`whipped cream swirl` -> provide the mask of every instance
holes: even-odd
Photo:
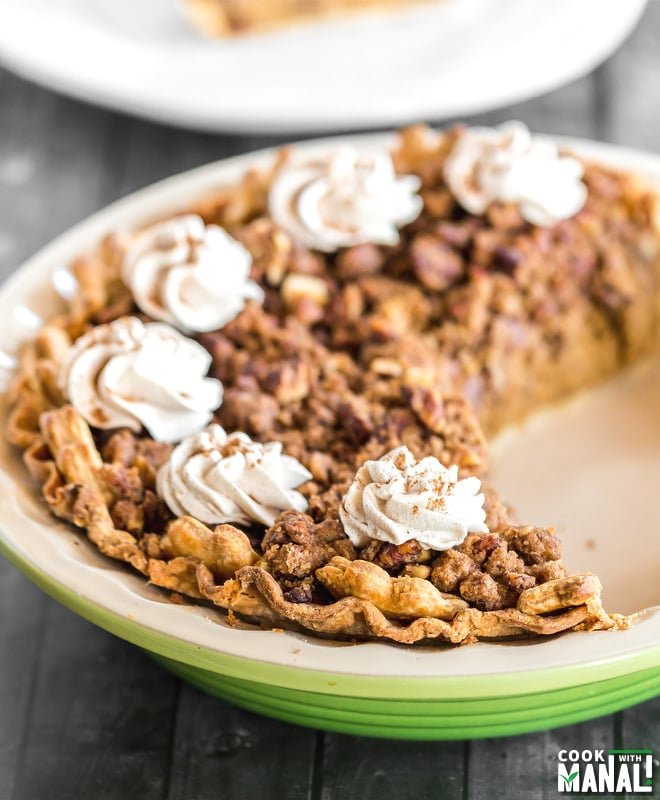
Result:
[[[139,308],[154,319],[165,321],[185,332],[200,332],[220,329],[240,313],[248,300],[263,302],[263,290],[249,278],[252,257],[246,248],[217,225],[206,225],[201,217],[192,214],[175,218],[148,228],[134,237],[125,254],[122,269],[123,280],[131,291]]]
[[[366,462],[358,471],[339,509],[339,514],[346,533],[356,547],[361,547],[374,539],[398,545],[415,538],[425,549],[444,550],[460,544],[469,532],[489,532],[485,523],[484,494],[479,494],[480,480],[474,477],[458,480],[458,466],[444,467],[436,457],[425,457],[417,463],[408,447],[402,446],[391,451],[379,459]]]
[[[531,223],[540,226],[552,226],[561,220],[572,217],[584,206],[587,196],[587,188],[581,179],[584,172],[583,165],[575,158],[560,155],[556,145],[545,137],[533,136],[523,123],[512,121],[495,128],[476,127],[465,130],[459,137],[445,162],[444,173],[445,179],[452,193],[463,208],[473,214],[483,214],[491,203],[499,201],[517,204],[523,217]]]
[[[271,526],[280,512],[291,509],[302,511],[307,509],[307,499],[294,489],[313,477],[295,458],[282,453],[282,446],[280,442],[257,443],[244,433],[235,432],[228,435],[220,425],[212,424],[205,430],[184,440],[173,451],[168,461],[163,464],[157,473],[157,491],[176,516],[190,515],[207,524],[237,523],[248,525],[255,523]]]
[[[318,151],[296,157],[284,165],[274,180],[269,197],[269,210],[274,221],[307,247],[328,252],[366,242],[389,245],[396,244],[399,239],[398,228],[416,219],[422,209],[423,203],[417,192],[421,184],[416,176],[397,176],[390,156],[387,152],[358,152],[349,146],[335,149]]]
[[[212,359],[202,346],[163,323],[143,323],[135,317],[123,317],[108,324],[97,326],[76,340],[61,367],[60,384],[63,392],[76,409],[91,425],[105,429],[125,427],[137,432],[144,426],[156,441],[175,442],[207,425],[214,410],[222,403],[223,387],[219,381],[205,377]]]

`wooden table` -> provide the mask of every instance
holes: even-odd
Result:
[[[408,743],[320,733],[249,714],[198,692],[171,676],[136,648],[90,625],[45,596],[5,561],[0,560],[0,800],[202,800],[309,799],[314,800],[388,798],[488,800],[556,797],[556,756],[559,748],[647,747],[660,757],[660,698],[618,714],[558,730],[506,739],[437,743]],[[213,160],[278,143],[276,138],[195,134],[151,124],[61,98],[0,70],[0,276],[9,275],[25,258],[76,222],[115,199],[167,175]],[[468,120],[487,124],[518,117],[537,130],[593,138],[660,151],[660,3],[652,2],[640,26],[615,56],[589,76],[542,98]]]

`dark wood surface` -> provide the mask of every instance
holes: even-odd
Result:
[[[0,800],[220,800],[280,800],[364,800],[392,798],[399,800],[484,800],[556,797],[556,752],[562,747],[647,747],[660,757],[660,699],[587,723],[531,735],[482,741],[417,743],[375,740],[306,730],[250,714],[194,690],[163,670],[137,649],[82,620],[44,595],[5,561],[0,558]],[[40,89],[0,69],[0,276],[8,275],[41,246],[78,221],[117,198],[165,176],[217,159],[297,137],[223,136],[184,132],[93,108]],[[592,74],[544,97],[467,121],[487,123],[519,117],[536,130],[588,137],[660,152],[660,3],[652,1],[641,24],[616,55]]]

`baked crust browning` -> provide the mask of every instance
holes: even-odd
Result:
[[[168,526],[165,535],[161,541],[161,548],[164,555],[169,557],[184,556],[203,563],[216,578],[223,580],[232,577],[240,568],[254,564],[259,560],[259,556],[253,549],[247,536],[241,531],[233,526],[225,524],[217,526],[212,530],[192,517],[185,516],[172,521]]]
[[[105,555],[128,563],[143,574],[147,573],[147,560],[135,537],[125,531],[116,529],[110,513],[109,506],[116,495],[114,477],[120,482],[126,482],[129,493],[137,484],[136,476],[127,472],[121,475],[111,472],[103,462],[93,440],[89,427],[71,406],[65,406],[55,411],[45,412],[41,417],[41,430],[44,443],[53,459],[48,468],[49,476],[43,486],[44,498],[55,515],[85,529],[89,538]]]
[[[189,517],[170,520],[163,536],[145,530],[137,537],[114,527],[111,509],[129,496],[138,504],[143,490],[135,462],[140,443],[130,445],[124,432],[105,446],[104,453],[116,459],[104,462],[86,422],[69,405],[41,415],[41,440],[35,441],[25,454],[32,473],[43,480],[44,497],[54,514],[82,528],[103,554],[125,562],[147,576],[152,584],[196,599],[206,599],[229,613],[230,622],[238,617],[266,625],[283,624],[338,638],[382,638],[405,644],[427,641],[467,643],[480,639],[549,635],[573,628],[586,630],[627,626],[626,619],[608,617],[600,603],[600,583],[594,575],[576,575],[549,581],[522,591],[515,608],[483,611],[471,606],[459,594],[439,591],[430,580],[410,574],[392,575],[373,562],[336,555],[337,551],[351,553],[352,547],[335,522],[316,525],[307,515],[286,511],[264,537],[265,557],[259,555],[244,532],[228,524],[212,529]],[[316,579],[332,596],[328,603],[287,601],[283,588],[271,572],[273,555],[288,545],[301,547],[305,553],[321,548],[321,566],[316,569],[312,558],[301,577]],[[438,559],[473,563],[473,575],[479,568],[466,554],[454,550],[441,554]],[[525,535],[537,543],[546,538],[529,529],[509,529],[508,538]],[[473,556],[497,549],[490,543],[486,546],[473,540],[465,546]]]
[[[64,329],[51,324],[41,330],[33,341],[25,345],[22,351],[19,370],[10,387],[8,394],[9,413],[6,428],[8,440],[22,449],[30,448],[40,437],[40,418],[43,412],[56,407],[64,402],[57,380],[60,362],[71,345],[71,338]]]
[[[252,0],[182,0],[185,13],[191,24],[202,34],[213,37],[224,37],[271,30],[308,23],[322,21],[329,18],[349,16],[370,11],[390,11],[430,2],[434,0],[321,0],[271,0],[267,3],[256,3]]]
[[[421,617],[429,617],[450,620],[459,612],[467,608],[468,604],[456,596],[438,591],[429,581],[409,576],[392,577],[383,569],[372,563],[360,560],[350,561],[336,556],[325,566],[317,570],[316,575],[337,599],[349,596],[369,601],[389,618],[400,619],[413,619]]]
[[[517,607],[522,612],[536,615],[549,613],[573,606],[580,606],[600,597],[602,586],[597,576],[590,574],[579,574],[546,582],[522,592],[518,600]]]
[[[270,620],[274,611],[281,624],[285,623],[334,638],[373,639],[384,639],[403,644],[413,644],[421,642],[445,642],[453,644],[467,644],[482,639],[496,639],[537,635],[550,635],[571,629],[591,630],[627,626],[626,620],[614,620],[604,613],[596,597],[588,604],[568,608],[560,614],[545,616],[524,613],[517,609],[483,612],[471,607],[460,611],[449,621],[428,616],[415,619],[411,622],[390,618],[371,601],[348,595],[329,605],[304,605],[285,601],[281,588],[273,576],[258,567],[248,567],[239,571],[236,581],[231,584],[235,593],[237,583],[241,588],[240,602],[232,601],[223,586],[215,589],[210,582],[210,573],[205,572],[206,582],[202,583],[204,595],[218,605],[242,613],[241,602],[245,605],[245,597],[249,597],[250,613],[259,620]]]
[[[198,561],[188,556],[175,557],[168,561],[153,558],[148,561],[148,574],[150,582],[156,586],[196,599],[202,599],[204,596],[198,587],[197,573]]]
[[[154,474],[144,466],[149,463],[144,449],[161,451],[160,447],[143,448],[141,444],[156,444],[148,440],[136,441],[126,430],[109,439],[105,452],[114,460],[104,461],[96,445],[89,426],[70,405],[41,414],[41,438],[35,439],[24,455],[29,471],[42,482],[44,497],[54,515],[85,529],[90,540],[107,556],[127,563],[150,578],[153,584],[197,598],[203,597],[197,586],[196,571],[200,563],[208,566],[215,578],[226,579],[243,567],[254,564],[259,558],[245,533],[230,525],[221,525],[212,530],[190,516],[174,519],[161,507],[161,518],[168,514],[169,518],[164,536],[143,528],[134,535],[116,527],[113,519],[116,508],[139,508],[154,495],[145,485],[153,484]]]

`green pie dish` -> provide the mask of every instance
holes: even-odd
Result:
[[[466,647],[404,647],[376,642],[352,644],[326,641],[299,633],[230,627],[222,613],[208,605],[178,605],[121,564],[102,557],[82,534],[52,518],[14,450],[0,442],[0,552],[47,593],[89,621],[140,647],[168,669],[190,683],[246,709],[305,726],[353,734],[402,739],[459,739],[512,735],[574,723],[610,713],[656,696],[660,691],[660,623],[657,536],[651,530],[650,551],[644,541],[645,560],[656,580],[639,587],[623,568],[618,538],[599,540],[597,571],[615,598],[640,598],[641,605],[620,609],[606,598],[609,607],[628,612],[642,608],[629,630],[563,634],[542,640],[474,644]],[[62,303],[53,287],[54,277],[75,255],[91,248],[103,234],[117,227],[136,227],[236,178],[247,168],[268,162],[273,154],[266,152],[214,164],[168,180],[117,203],[62,236],[23,266],[0,290],[0,312],[8,322],[0,333],[0,364],[9,362],[23,339],[32,337],[40,321],[56,314]],[[572,144],[584,155],[656,177],[660,175],[660,157],[585,142]],[[646,450],[645,470],[660,470],[660,438],[651,458]],[[368,137],[361,142],[388,145],[390,137]],[[639,512],[653,513],[654,492],[649,493],[649,507]]]

